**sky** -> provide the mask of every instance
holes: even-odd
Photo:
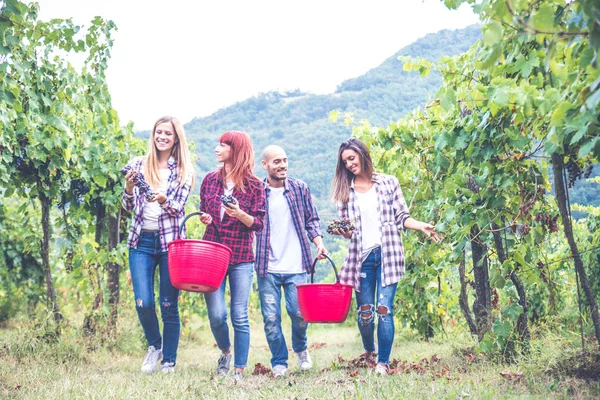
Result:
[[[214,0],[210,1],[200,0],[38,0],[41,20],[53,18],[72,18],[75,23],[86,28],[96,15],[115,22],[118,28],[107,75],[107,79],[113,102],[123,124],[133,120],[135,130],[150,129],[155,120],[164,115],[173,115],[185,123],[196,117],[208,116],[220,109],[263,92],[293,90],[321,94],[331,93],[343,81],[363,74],[420,37],[444,29],[458,29],[477,22],[477,18],[467,6],[454,12],[446,9],[440,0],[342,0]]]

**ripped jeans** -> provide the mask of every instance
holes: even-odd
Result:
[[[273,367],[279,365],[288,366],[288,349],[281,325],[282,317],[281,302],[282,288],[284,292],[287,313],[291,319],[292,337],[292,348],[297,354],[307,349],[307,324],[302,317],[299,306],[296,285],[306,283],[306,273],[290,274],[269,273],[264,277],[258,277],[258,285],[265,332],[268,344],[272,354],[271,363]]]
[[[180,318],[178,308],[178,302],[179,290],[172,286],[168,270],[168,253],[161,250],[159,233],[149,232],[142,232],[137,248],[129,248],[129,262],[137,313],[149,346],[154,346],[157,350],[162,348],[163,354],[162,363],[171,362],[175,364],[180,335]],[[157,264],[159,268],[159,297],[163,327],[163,337],[161,337],[156,311],[154,297],[154,279]]]
[[[394,330],[393,306],[397,283],[382,287],[381,282],[381,249],[377,248],[372,250],[361,266],[360,275],[360,292],[355,291],[358,316],[358,326],[365,351],[371,352],[375,351],[374,333],[375,329],[375,317],[377,317],[378,362],[388,364],[394,338],[395,328]]]

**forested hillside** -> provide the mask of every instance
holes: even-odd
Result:
[[[444,55],[456,55],[465,51],[480,37],[480,27],[475,25],[461,30],[446,30],[423,37],[390,57],[377,67],[356,78],[341,82],[334,94],[318,95],[296,91],[284,93],[264,93],[220,110],[208,117],[195,119],[185,125],[189,138],[195,142],[200,177],[215,166],[214,149],[219,134],[228,129],[243,130],[251,134],[257,154],[268,144],[280,144],[287,150],[290,161],[290,174],[308,182],[319,203],[325,206],[329,187],[335,166],[336,151],[339,143],[351,135],[351,129],[341,124],[334,124],[329,119],[329,111],[336,110],[352,112],[357,120],[367,118],[373,125],[384,126],[398,119],[408,111],[425,103],[440,85],[440,75],[433,73],[424,79],[417,73],[405,73],[397,57],[403,55],[426,58],[433,61]],[[257,169],[258,176],[264,176],[262,169]]]

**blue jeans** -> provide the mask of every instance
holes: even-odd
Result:
[[[288,350],[281,326],[281,288],[283,288],[286,302],[286,309],[292,324],[292,347],[294,351],[298,353],[307,349],[307,338],[306,333],[308,324],[304,320],[301,314],[298,301],[298,297],[296,285],[306,283],[306,273],[294,274],[286,274],[268,273],[266,277],[258,277],[258,285],[265,332],[268,344],[272,354],[271,363],[272,366],[281,365],[287,366],[288,354]]]
[[[168,270],[168,253],[161,251],[160,237],[158,233],[150,232],[142,232],[137,248],[129,248],[129,262],[137,313],[149,345],[163,350],[163,358],[162,363],[171,362],[175,364],[180,335],[180,319],[178,307],[179,290],[172,286]],[[154,279],[157,264],[159,268],[160,281],[159,296],[163,329],[163,337],[161,337],[154,300]]]
[[[378,318],[377,333],[378,349],[378,363],[388,364],[395,332],[393,314],[393,305],[397,283],[383,287],[381,284],[381,248],[375,248],[361,265],[360,278],[361,292],[355,291],[358,315],[358,326],[361,336],[364,348],[368,352],[375,352],[374,336],[375,324],[375,314]],[[375,306],[375,294],[377,294],[377,309]]]
[[[240,263],[238,264],[230,265],[221,286],[214,292],[204,294],[207,307],[211,330],[220,350],[225,351],[231,347],[227,322],[227,311],[225,299],[225,290],[227,278],[229,280],[231,300],[230,306],[231,320],[234,332],[234,368],[246,368],[250,343],[250,328],[248,310],[250,294],[254,268],[253,263]]]

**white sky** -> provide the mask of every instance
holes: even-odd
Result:
[[[301,1],[271,0],[162,0],[38,0],[41,20],[72,17],[75,23],[86,26],[96,14],[114,21],[118,28],[107,77],[115,109],[119,112],[122,124],[132,119],[136,129],[149,129],[158,117],[171,114],[187,124],[192,118],[207,116],[219,109],[262,92],[297,89],[318,94],[332,93],[343,80],[358,76],[377,66],[400,49],[428,33],[465,27],[478,21],[469,8],[453,11],[447,10],[440,0],[305,0]]]

